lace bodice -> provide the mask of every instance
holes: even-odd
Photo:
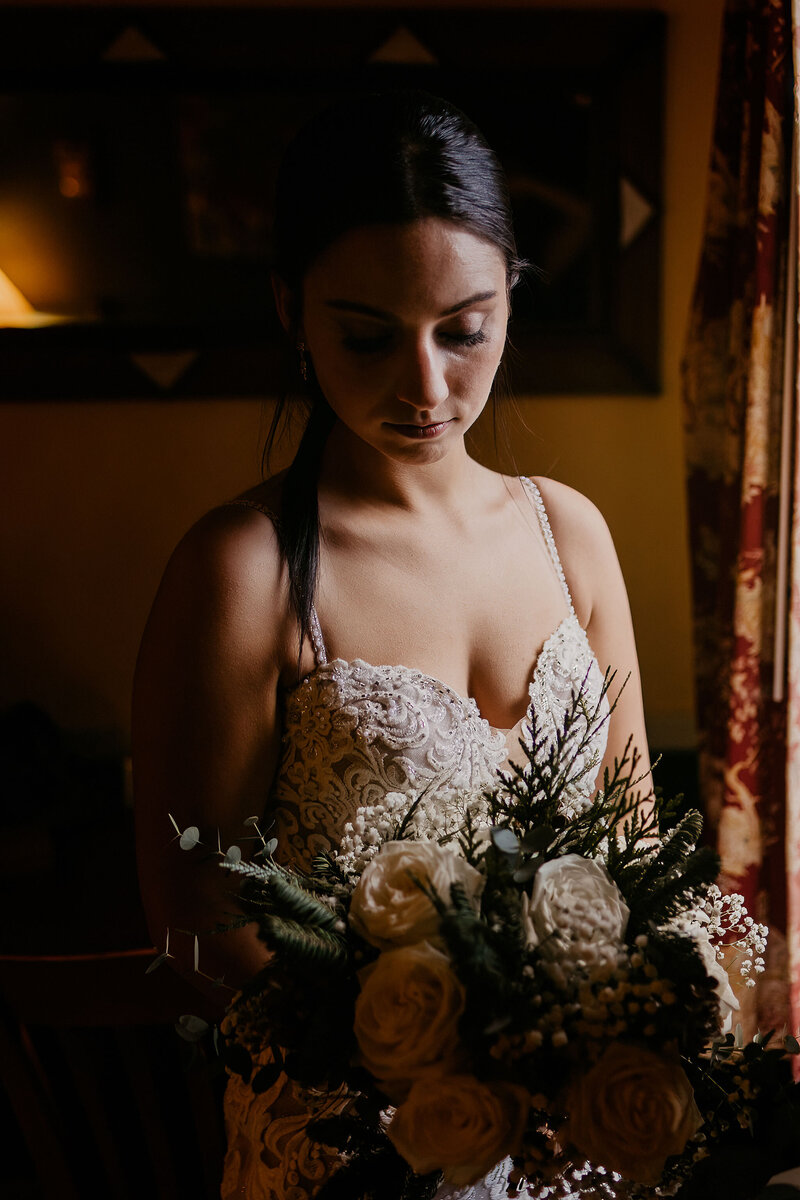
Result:
[[[596,704],[603,681],[584,632],[573,612],[562,621],[540,650],[530,684],[528,714],[509,732],[494,728],[483,718],[473,697],[463,697],[439,680],[403,666],[372,665],[359,659],[323,661],[287,696],[282,760],[273,794],[275,833],[286,856],[306,865],[323,849],[336,850],[357,808],[379,806],[388,793],[405,793],[410,798],[424,793],[423,805],[430,811],[430,825],[446,835],[458,821],[459,802],[482,793],[496,781],[497,771],[507,766],[510,758],[520,758],[519,739],[530,740],[528,721],[535,712],[538,736],[552,741],[576,690],[583,686],[590,710]],[[594,775],[588,771],[570,799],[576,810],[592,798]],[[590,749],[598,764],[605,744],[605,726],[601,725]],[[437,821],[432,810],[442,809]]]
[[[541,496],[533,481],[523,481],[536,510],[555,571],[561,581],[568,613],[542,646],[533,669],[526,715],[509,731],[494,728],[482,717],[475,699],[461,696],[442,681],[401,665],[374,665],[361,660],[328,659],[317,615],[312,612],[312,635],[317,665],[286,697],[282,757],[272,797],[278,841],[288,858],[307,865],[320,850],[336,850],[357,807],[367,808],[381,803],[387,793],[424,794],[423,803],[431,818],[428,824],[446,834],[448,813],[454,826],[460,804],[491,786],[512,757],[520,760],[519,739],[530,741],[530,720],[535,714],[538,740],[550,745],[577,690],[582,688],[588,713],[596,708],[604,682],[587,637],[575,613]],[[593,795],[596,770],[605,749],[606,727],[602,719],[590,733],[585,773],[567,802],[575,812],[588,803]]]
[[[540,492],[532,481],[524,480],[565,598],[567,613],[539,651],[529,686],[528,713],[510,730],[495,729],[483,718],[473,697],[464,697],[439,680],[401,665],[374,665],[361,660],[329,659],[316,613],[311,617],[316,666],[284,699],[284,726],[280,764],[269,802],[282,856],[306,867],[321,849],[336,852],[351,834],[357,813],[368,839],[370,818],[393,792],[413,799],[421,793],[427,828],[445,836],[460,824],[464,807],[496,780],[497,771],[521,756],[519,739],[530,741],[529,721],[535,714],[537,741],[545,750],[555,736],[578,689],[585,696],[586,770],[565,802],[574,813],[590,803],[606,740],[607,701],[600,703],[600,719],[590,720],[602,693],[603,678],[585,632],[576,616]],[[304,1139],[302,1129],[310,1107],[319,1107],[284,1077],[262,1097],[231,1081],[226,1099],[229,1128],[229,1151],[223,1196],[261,1200],[307,1200],[324,1174],[323,1156]],[[506,1170],[501,1166],[479,1185],[459,1190],[442,1188],[440,1200],[501,1200],[506,1194]]]

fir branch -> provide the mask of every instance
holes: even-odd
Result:
[[[411,822],[415,813],[435,783],[435,779],[432,779],[428,785],[416,796],[395,832],[395,840],[403,840],[406,836]]]
[[[698,896],[703,894],[719,875],[719,855],[710,847],[701,847],[688,856],[680,872],[665,878],[650,878],[648,886],[641,885],[631,904],[633,918],[629,931],[629,937],[645,930],[645,926],[663,924],[687,909]]]
[[[306,966],[329,966],[343,967],[349,958],[346,943],[340,935],[322,927],[311,928],[294,920],[267,914],[259,919],[259,935],[269,948],[281,952],[291,964],[293,970]]]
[[[257,918],[263,913],[293,921],[315,929],[333,930],[341,918],[331,907],[315,897],[286,872],[268,867],[264,868],[246,864],[236,864],[237,872],[246,876],[240,894],[240,902],[245,912]]]

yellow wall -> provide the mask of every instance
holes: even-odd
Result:
[[[170,550],[187,526],[209,507],[257,480],[266,406],[252,401],[0,405],[0,465],[4,502],[0,516],[0,660],[0,708],[23,697],[41,703],[66,728],[112,730],[127,738],[129,693],[137,645],[148,609]],[[682,468],[679,360],[701,232],[722,0],[666,0],[654,4],[613,1],[608,7],[656,7],[669,13],[667,78],[663,308],[663,394],[658,397],[593,397],[521,398],[521,409],[530,431],[516,443],[520,470],[554,476],[586,492],[606,513],[629,586],[639,647],[651,741],[660,745],[688,745],[693,737],[686,521]],[[578,7],[604,7],[604,0],[583,0]]]

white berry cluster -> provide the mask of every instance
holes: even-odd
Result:
[[[378,802],[359,807],[352,820],[345,824],[336,861],[345,871],[359,876],[383,843],[394,840],[401,835],[416,841],[434,841],[443,845],[454,842],[464,830],[468,817],[474,831],[486,827],[487,839],[489,818],[487,801],[482,793],[468,793],[454,788],[445,793],[438,791],[434,801],[429,803],[425,791],[389,792]]]
[[[403,819],[416,799],[413,793],[387,792],[381,802],[359,807],[354,815],[353,820],[346,823],[336,861],[345,871],[359,876],[384,842],[393,840]]]
[[[482,793],[472,793],[456,789],[445,792],[439,792],[433,804],[426,803],[426,796],[422,794],[410,817],[409,829],[416,840],[434,840],[441,844],[451,842],[461,834],[469,817],[474,830],[486,826],[488,835],[489,815],[487,801]]]
[[[729,962],[732,955],[738,958],[739,974],[747,980],[746,987],[755,987],[755,981],[751,975],[763,973],[765,967],[764,954],[766,950],[768,931],[767,926],[757,922],[747,913],[743,896],[737,893],[723,894],[718,885],[713,884],[696,906],[674,922],[674,926],[682,928],[691,933],[702,927],[710,942],[716,947],[717,960]]]

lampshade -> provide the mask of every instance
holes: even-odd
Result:
[[[38,312],[5,273],[0,268],[0,328],[29,328],[60,323],[69,319],[61,315]]]
[[[0,324],[13,324],[15,319],[22,317],[30,317],[34,312],[34,308],[17,287],[11,281],[4,272],[0,269]]]

